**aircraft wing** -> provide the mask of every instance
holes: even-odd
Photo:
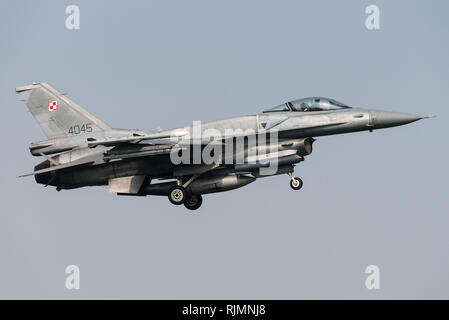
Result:
[[[174,134],[159,134],[159,133],[148,135],[143,135],[135,134],[131,136],[127,136],[118,138],[92,139],[94,138],[88,139],[88,147],[92,148],[98,146],[96,145],[113,146],[118,145],[126,143],[138,143],[144,141],[153,144],[167,144],[168,141],[172,144],[176,144],[176,140],[173,138],[180,138],[188,133],[184,131],[182,131]]]
[[[103,156],[104,161],[118,160],[134,158],[153,156],[157,155],[168,154],[171,152],[175,152],[181,149],[183,149],[173,145],[164,144],[159,145],[137,145],[140,146],[138,149],[132,148],[120,148],[120,146],[113,149],[109,152],[106,152]]]

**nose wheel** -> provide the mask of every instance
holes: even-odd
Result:
[[[303,180],[298,177],[293,177],[292,175],[290,182],[290,187],[295,190],[297,190],[301,189],[303,185]]]

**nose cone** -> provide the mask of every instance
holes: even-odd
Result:
[[[376,128],[384,128],[403,125],[422,119],[423,117],[418,116],[411,114],[401,113],[386,111],[374,110],[370,110],[370,124]]]

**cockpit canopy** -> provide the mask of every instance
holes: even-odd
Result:
[[[269,112],[295,111],[303,112],[316,111],[323,111],[336,110],[352,108],[344,104],[333,99],[322,97],[310,97],[306,98],[294,100],[264,111],[264,113]]]

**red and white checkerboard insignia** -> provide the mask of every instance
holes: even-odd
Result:
[[[58,108],[57,101],[49,101],[48,103],[48,107],[49,111],[56,111]]]

